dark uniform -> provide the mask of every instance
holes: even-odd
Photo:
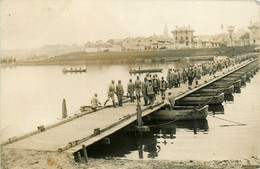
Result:
[[[135,86],[132,81],[132,79],[130,79],[128,85],[128,90],[127,88],[130,98],[130,102],[134,102],[134,96]]]
[[[164,79],[164,77],[162,77],[162,81],[161,79],[159,87],[160,88],[162,100],[163,99],[165,98],[165,92],[167,89],[167,83]]]
[[[119,106],[123,106],[122,103],[124,91],[123,86],[121,83],[121,81],[119,80],[117,85],[116,86],[116,93],[118,98]]]
[[[139,102],[140,102],[141,93],[141,89],[142,85],[141,80],[139,80],[139,76],[137,76],[137,80],[135,82],[135,90],[138,103]]]

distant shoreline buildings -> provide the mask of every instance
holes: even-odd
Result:
[[[85,52],[89,53],[94,52],[105,52],[140,51],[163,50],[170,50],[188,48],[216,48],[222,46],[241,46],[257,44],[260,38],[259,37],[260,34],[259,29],[259,23],[253,23],[251,22],[249,28],[248,26],[249,31],[242,29],[237,29],[236,31],[234,26],[228,26],[224,32],[224,27],[222,24],[221,27],[222,33],[213,35],[194,35],[195,30],[192,29],[191,26],[181,26],[183,27],[176,26],[175,30],[171,30],[171,36],[169,36],[166,24],[162,35],[154,35],[147,37],[142,37],[130,38],[130,37],[123,39],[119,40],[111,39],[106,42],[99,41],[95,42],[89,42],[85,44]]]
[[[88,42],[83,45],[72,44],[74,45],[47,45],[37,49],[1,51],[2,58],[13,58],[11,57],[33,60],[40,60],[55,56],[67,54],[72,53],[83,52],[87,53],[108,52],[127,52],[136,51],[140,52],[145,51],[176,50],[180,49],[205,48],[217,48],[223,46],[239,46],[256,45],[260,45],[260,24],[250,22],[247,30],[241,29],[237,29],[232,26],[228,26],[220,25],[221,33],[213,35],[196,35],[196,31],[190,26],[176,26],[174,30],[170,31],[170,36],[166,24],[165,24],[163,32],[161,35],[152,35],[148,37],[135,37],[137,38],[128,37],[124,39],[111,39],[104,42],[101,40],[94,42]]]

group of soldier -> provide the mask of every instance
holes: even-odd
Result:
[[[195,85],[198,85],[198,81],[200,80],[202,76],[209,75],[215,75],[216,72],[235,64],[241,63],[241,62],[255,56],[247,54],[249,55],[236,56],[232,58],[227,58],[216,61],[209,62],[205,62],[199,65],[189,65],[188,68],[183,68],[181,72],[179,69],[168,69],[166,81],[162,75],[161,79],[155,74],[147,73],[142,82],[138,75],[134,82],[130,78],[127,87],[127,96],[130,97],[130,102],[134,102],[135,98],[139,103],[142,95],[144,100],[144,106],[150,105],[150,108],[152,108],[155,100],[156,100],[156,95],[160,93],[163,101],[166,97],[165,93],[167,89],[176,88],[180,87],[181,82],[185,84],[188,80],[188,84],[190,87],[195,79]],[[115,99],[116,94],[118,101],[118,106],[123,106],[122,101],[123,103],[124,89],[120,79],[115,86],[115,82],[116,81],[112,80],[109,86],[108,91],[108,97],[104,104],[104,107],[111,98],[114,107],[116,108]],[[95,96],[92,100],[91,103],[96,106],[102,104],[98,101],[96,93]]]

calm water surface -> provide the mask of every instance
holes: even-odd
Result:
[[[68,114],[79,110],[80,106],[89,105],[94,93],[97,93],[101,102],[104,103],[107,97],[107,88],[113,78],[116,82],[120,79],[125,88],[130,78],[136,79],[136,75],[129,75],[129,69],[141,67],[142,68],[164,68],[164,73],[160,73],[159,76],[166,75],[168,68],[173,68],[186,66],[190,62],[183,61],[185,62],[174,62],[166,64],[146,64],[124,65],[97,65],[87,66],[87,73],[71,73],[63,74],[62,72],[63,66],[22,66],[1,68],[1,132],[2,140],[34,130],[40,125],[45,125],[53,123],[61,118],[61,110],[62,99],[66,98]],[[141,75],[142,80],[144,75]]]

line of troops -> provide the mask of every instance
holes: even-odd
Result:
[[[130,97],[130,102],[134,102],[135,97],[139,103],[142,95],[144,100],[144,106],[150,106],[150,108],[153,108],[154,101],[156,100],[156,95],[160,93],[163,100],[165,100],[165,94],[167,89],[176,88],[180,87],[181,82],[185,84],[188,80],[188,84],[190,87],[195,79],[196,86],[198,85],[198,81],[202,76],[209,75],[214,75],[218,71],[222,71],[223,68],[227,68],[232,65],[238,64],[245,60],[257,57],[257,54],[244,54],[246,55],[241,55],[223,59],[217,61],[205,62],[199,65],[189,65],[186,71],[184,67],[181,73],[178,69],[168,69],[166,81],[162,75],[161,80],[156,73],[153,76],[149,73],[147,73],[143,81],[141,81],[138,75],[134,83],[130,78],[127,87],[127,96]],[[112,80],[109,86],[108,91],[108,97],[104,104],[104,107],[111,98],[114,107],[116,108],[115,99],[116,94],[118,101],[118,106],[123,106],[122,101],[123,101],[124,91],[123,85],[121,84],[121,80],[118,80],[118,82],[115,86],[115,82],[116,81]],[[92,108],[96,109],[100,103],[97,98],[97,94],[95,94],[91,102]],[[169,101],[171,105],[175,105],[170,92],[169,91],[167,100]]]

